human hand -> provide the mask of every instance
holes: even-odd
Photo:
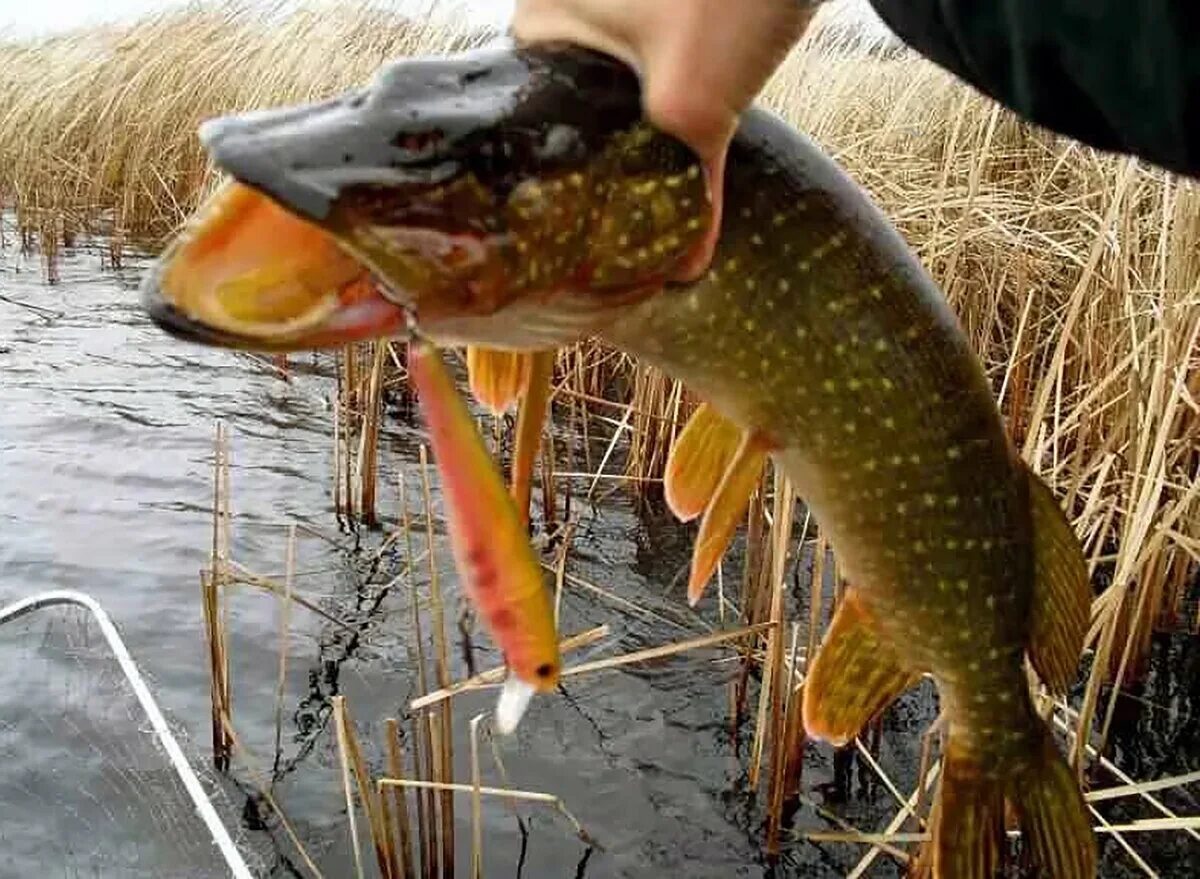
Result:
[[[719,171],[740,113],[750,104],[802,33],[817,5],[809,0],[684,0],[517,0],[512,26],[514,36],[521,41],[567,40],[618,57],[638,70],[642,78],[645,112],[652,123],[690,145],[712,170]]]

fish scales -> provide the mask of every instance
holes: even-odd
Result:
[[[756,113],[742,127],[729,162],[725,225],[710,271],[694,285],[672,288],[633,307],[600,334],[610,342],[679,377],[733,421],[769,436],[779,460],[831,538],[850,582],[863,593],[878,624],[917,669],[937,676],[949,720],[968,714],[966,729],[982,761],[1001,774],[1029,748],[1028,736],[1038,734],[1021,666],[1033,580],[1029,506],[1024,477],[998,417],[989,384],[947,304],[908,249],[859,191],[848,186],[811,145],[782,156],[765,151],[762,142],[801,138],[766,113]],[[1027,727],[1013,724],[1013,714],[1030,717]]]

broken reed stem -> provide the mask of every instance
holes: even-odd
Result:
[[[334,717],[343,792],[346,807],[351,846],[358,879],[364,879],[364,868],[357,819],[357,811],[354,800],[351,777],[352,773],[348,741],[349,733],[345,710],[345,697],[340,695],[332,697],[332,706]]]
[[[500,685],[507,674],[507,666],[497,666],[461,681],[455,682],[449,687],[417,697],[410,702],[410,709],[414,711],[423,710],[459,694]],[[610,635],[610,626],[602,625],[561,640],[559,647],[560,653],[568,653],[596,643]]]
[[[478,713],[470,722],[472,789],[472,876],[476,879],[483,879],[483,848],[481,802],[481,783],[479,753],[479,725],[486,715]]]
[[[786,721],[787,703],[791,696],[791,684],[794,666],[784,667],[784,645],[783,592],[786,580],[786,571],[794,519],[795,495],[790,481],[775,467],[774,474],[774,501],[772,521],[771,582],[775,592],[772,603],[772,627],[768,633],[768,657],[772,667],[771,678],[769,729],[771,748],[771,761],[769,767],[767,849],[769,855],[778,856],[780,849],[780,836],[785,798],[785,770],[788,753],[786,738]],[[793,632],[793,655],[797,649]]]
[[[359,511],[362,521],[371,526],[378,525],[377,496],[379,439],[383,412],[383,390],[385,382],[384,371],[387,364],[389,343],[385,340],[372,343],[372,366],[368,375],[358,456],[359,460]]]
[[[273,785],[278,771],[282,754],[283,713],[286,688],[287,665],[290,642],[290,619],[292,603],[292,591],[295,573],[296,529],[294,524],[289,527],[285,561],[284,592],[282,601],[279,608],[279,655],[274,717],[275,733],[275,754],[272,778]]]
[[[233,747],[222,718],[232,715],[230,671],[226,636],[228,616],[226,604],[223,600],[224,587],[228,580],[228,564],[230,539],[229,442],[224,423],[218,422],[215,429],[214,458],[212,547],[208,570],[201,573],[202,607],[209,659],[213,754],[214,764],[219,772],[227,772]]]
[[[226,735],[233,744],[233,749],[239,756],[241,761],[251,776],[251,782],[268,804],[278,818],[289,840],[305,866],[316,879],[323,879],[323,874],[309,855],[290,821],[273,794],[270,783],[264,783],[261,773],[253,765],[253,756],[240,740],[228,716],[223,716],[221,720]]]
[[[582,841],[591,846],[597,846],[596,841],[577,818],[570,812],[560,797],[550,794],[515,789],[484,786],[476,788],[473,784],[449,783],[430,781],[385,778],[378,781],[382,785],[389,786],[393,785],[402,787],[474,795],[478,792],[481,797],[498,797],[512,800],[532,802],[550,806],[560,813],[572,826],[576,834]]]
[[[390,791],[390,797],[384,796],[384,787],[377,785],[383,802],[391,802],[391,810],[397,833],[397,844],[393,846],[398,864],[398,875],[406,879],[414,879],[415,875],[414,867],[411,823],[407,795],[403,788],[393,786]],[[388,775],[394,778],[404,778],[404,761],[398,722],[395,718],[388,718],[385,723],[385,730],[388,760]]]
[[[434,553],[434,523],[427,450],[423,444],[420,448],[420,459],[430,579],[430,592],[433,616],[434,639],[437,650],[437,674],[439,686],[444,689],[450,685],[448,646],[445,630],[443,601]],[[431,726],[439,731],[435,754],[437,758],[436,780],[447,782],[453,781],[452,704],[448,699],[440,705],[441,716],[436,724],[431,716]],[[442,858],[442,876],[452,878],[454,871],[454,801],[451,792],[444,791],[440,803]]]

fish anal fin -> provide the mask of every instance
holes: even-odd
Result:
[[[1065,695],[1076,676],[1085,636],[1089,625],[1092,594],[1085,561],[1076,535],[1049,487],[1030,470],[1028,476],[1034,555],[1034,588],[1027,650],[1031,664],[1049,690],[1056,695]]]
[[[468,381],[473,396],[493,413],[498,414],[507,410],[521,397],[529,383],[533,355],[525,352],[508,351],[469,346],[466,353]]]
[[[767,445],[755,434],[746,434],[742,438],[705,510],[695,542],[688,586],[688,599],[691,606],[697,604],[717,566],[733,539],[739,523],[744,519],[755,488],[762,474],[767,452]]]
[[[881,639],[869,614],[854,589],[847,589],[837,609],[824,640],[805,678],[803,700],[803,718],[805,729],[810,736],[841,746],[853,739],[866,724],[918,681],[919,675],[899,661],[893,648]]]
[[[715,494],[725,473],[738,450],[742,437],[742,430],[719,414],[705,402],[697,408],[671,447],[664,476],[664,494],[668,506],[680,521],[691,521],[702,514]]]

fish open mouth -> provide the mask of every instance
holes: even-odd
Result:
[[[278,352],[330,348],[361,340],[405,333],[410,323],[405,308],[388,299],[374,276],[320,228],[281,208],[263,194],[238,183],[230,183],[212,197],[144,279],[141,290],[143,305],[155,323],[176,337],[214,346]]]

